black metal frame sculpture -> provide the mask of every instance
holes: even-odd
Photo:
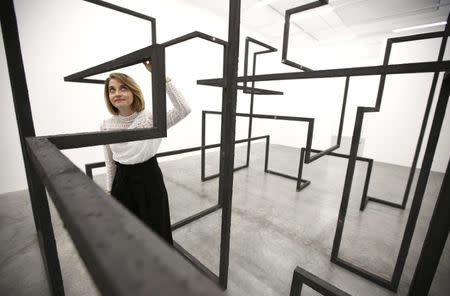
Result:
[[[250,82],[276,80],[381,75],[380,85],[376,107],[358,107],[346,176],[331,260],[336,263],[382,286],[395,291],[398,286],[413,234],[443,121],[450,92],[450,61],[443,61],[389,65],[386,60],[381,66],[362,67],[300,72],[280,73],[237,77],[240,19],[240,0],[231,0],[229,8],[229,32],[224,54],[224,73],[221,79],[198,80],[199,84],[223,87],[222,108],[219,197],[219,203],[222,207],[219,283],[222,288],[227,288],[229,255],[233,178],[236,96],[239,82]],[[100,291],[107,295],[143,295],[153,290],[164,291],[165,295],[222,295],[218,289],[177,256],[140,222],[110,198],[61,153],[60,149],[74,148],[162,137],[166,136],[164,68],[164,45],[155,44],[108,62],[70,76],[66,80],[94,83],[101,82],[85,78],[91,75],[138,63],[153,57],[153,97],[159,102],[153,106],[155,128],[127,131],[74,134],[36,137],[34,129],[21,52],[13,1],[6,0],[0,13],[0,18],[19,132],[35,224],[52,295],[64,295],[61,273],[47,199],[46,188],[50,194],[59,213],[80,254]],[[364,113],[378,111],[386,75],[434,72],[436,79],[439,72],[445,72],[430,133],[407,224],[392,279],[387,280],[340,259],[338,255],[356,160]],[[436,209],[423,252],[427,254],[442,252],[442,239],[436,244],[430,243],[430,235],[437,233],[441,239],[448,233],[447,202],[444,206],[444,214]],[[438,261],[434,255],[432,266],[418,265],[416,273],[426,278],[425,288],[430,282]],[[445,32],[422,34],[420,38],[447,38],[450,24],[448,20]],[[448,183],[443,182],[438,204],[442,206],[443,196],[448,196]],[[311,9],[327,1],[320,1],[305,5]],[[251,90],[257,93],[272,92],[264,90]],[[99,5],[106,3],[101,1],[89,1]],[[151,37],[156,41],[156,34]],[[447,167],[446,180],[449,174]]]

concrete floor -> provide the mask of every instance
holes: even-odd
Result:
[[[234,184],[228,295],[289,295],[293,269],[298,265],[353,295],[396,295],[330,262],[330,256],[342,191],[347,160],[331,157],[324,157],[310,165],[305,166],[304,177],[312,181],[311,185],[298,194],[295,189],[295,181],[264,173],[264,143],[252,145],[251,166],[235,173]],[[371,202],[363,213],[359,211],[359,206],[366,165],[358,162],[342,241],[340,257],[387,278],[391,276],[411,204],[411,195],[406,211]],[[0,295],[49,295],[44,269],[38,245],[27,190],[0,195]],[[169,194],[172,219],[174,223],[217,203],[218,179],[200,183],[199,155],[171,161],[160,160]],[[208,267],[218,274],[221,212],[217,211],[174,232],[175,240]],[[65,230],[57,213],[52,206],[52,217],[65,288],[66,295],[99,295]],[[397,295],[406,296],[444,174],[431,173],[410,251]],[[369,195],[399,202],[409,173],[408,168],[375,162]],[[276,145],[271,145],[269,169],[296,176],[299,155],[298,149]],[[450,244],[448,240],[429,295],[450,295]],[[207,174],[217,173],[218,152],[207,153]],[[245,160],[245,147],[237,147],[236,165],[243,164]],[[304,288],[302,295],[319,295],[308,288]],[[104,176],[95,177],[100,186],[104,181]]]

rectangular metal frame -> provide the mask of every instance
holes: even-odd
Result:
[[[365,113],[372,112],[378,112],[380,109],[386,76],[386,74],[381,75],[375,107],[358,107],[355,122],[349,159],[341,202],[331,256],[331,261],[381,286],[393,291],[397,291],[410,246],[428,179],[437,143],[441,129],[450,91],[450,78],[448,72],[445,72],[428,140],[428,142],[424,156],[411,207],[394,270],[391,278],[387,279],[366,270],[338,257],[350,194],[358,149],[358,144],[360,140],[363,121]],[[442,40],[437,63],[444,63],[442,60],[450,30],[450,13],[444,32],[441,32]],[[383,65],[388,65],[392,42],[388,42],[386,48]],[[421,131],[418,144],[416,148],[416,156],[420,150],[420,146],[424,131]],[[426,110],[421,129],[425,129],[429,110]],[[416,36],[399,38],[397,41],[402,41],[415,40]],[[436,68],[434,74],[433,81],[437,81],[439,72]],[[436,36],[438,34],[421,34],[422,37]],[[434,94],[433,84],[429,95]],[[427,105],[431,105],[429,96]]]
[[[294,271],[291,285],[290,296],[297,296],[301,295],[302,286],[304,284],[310,287],[319,293],[326,296],[349,296],[351,295],[345,292],[325,281],[312,274],[301,267],[297,266]]]
[[[250,117],[264,119],[280,120],[293,121],[306,122],[308,126],[307,149],[311,150],[312,139],[314,127],[314,119],[305,117],[283,116],[276,115],[258,114],[236,113],[235,115],[238,117]],[[310,180],[301,179],[281,173],[268,169],[269,149],[269,139],[267,139],[266,144],[265,167],[265,172],[290,179],[296,180],[298,184],[303,182],[302,187],[306,187],[310,184]],[[219,176],[219,174],[214,174],[207,177],[205,171],[206,156],[205,149],[201,149],[201,181],[207,181],[213,179]],[[221,115],[223,112],[215,111],[210,111],[202,110],[202,146],[206,146],[206,114],[210,114]],[[248,164],[233,168],[235,172],[236,171],[248,167]]]
[[[328,4],[328,0],[319,0],[313,2],[302,5],[301,6],[286,10],[285,15],[285,20],[283,36],[282,55],[282,63],[304,71],[314,71],[309,68],[294,62],[288,59],[287,56],[289,41],[290,18],[292,14],[298,13],[319,7]]]
[[[383,204],[400,209],[405,209],[407,203],[415,173],[427,124],[433,101],[436,87],[439,76],[439,72],[435,72],[433,78],[428,98],[423,117],[421,127],[414,154],[406,186],[404,192],[402,202],[398,203],[387,201],[379,198],[368,196],[363,196],[361,203],[360,210],[363,211],[367,205],[368,202],[371,201]],[[390,54],[393,44],[398,43],[429,39],[438,38],[442,38],[437,60],[440,63],[443,59],[443,58],[448,37],[448,28],[447,31],[441,32],[436,32],[413,35],[393,38],[389,38],[387,42],[384,60],[384,65],[389,63]],[[382,77],[383,81],[379,91],[379,104],[380,106],[384,88],[384,78]]]

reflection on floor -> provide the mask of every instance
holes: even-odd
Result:
[[[311,180],[311,185],[301,192],[295,192],[295,181],[264,173],[264,143],[252,144],[250,167],[235,173],[234,186],[228,295],[288,295],[293,271],[297,265],[326,280],[352,295],[396,295],[330,262],[330,256],[342,191],[347,160],[333,157],[325,157],[305,167],[304,178]],[[340,257],[368,270],[387,277],[391,276],[409,211],[411,196],[406,211],[371,202],[363,213],[358,210],[365,173],[365,163],[357,163],[342,243]],[[49,295],[37,240],[27,190],[0,195],[0,295]],[[215,204],[217,200],[218,179],[200,183],[200,157],[196,155],[176,160],[159,159],[169,193],[172,221],[176,222]],[[175,240],[209,268],[218,274],[221,213],[218,211],[173,232]],[[56,211],[52,207],[52,216],[65,287],[66,295],[99,295],[66,232]],[[424,200],[410,251],[397,295],[402,295],[406,295],[420,252],[443,176],[432,172]],[[408,168],[375,162],[369,195],[397,202],[401,200],[408,175]],[[300,150],[291,147],[271,145],[269,169],[296,176]],[[450,249],[448,241],[429,295],[450,295]],[[218,152],[207,153],[207,174],[218,173]],[[236,149],[236,166],[244,164],[246,151],[245,145]],[[302,295],[318,295],[310,289],[304,288]],[[104,184],[104,176],[95,177],[99,184]]]

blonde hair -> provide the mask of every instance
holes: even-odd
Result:
[[[115,107],[114,107],[110,101],[109,96],[109,83],[111,79],[115,79],[126,85],[133,94],[133,102],[131,106],[132,110],[136,112],[139,112],[145,109],[145,104],[144,97],[140,88],[133,78],[123,73],[111,73],[105,82],[104,87],[104,97],[107,108],[110,113],[114,115],[119,115],[119,110]]]

